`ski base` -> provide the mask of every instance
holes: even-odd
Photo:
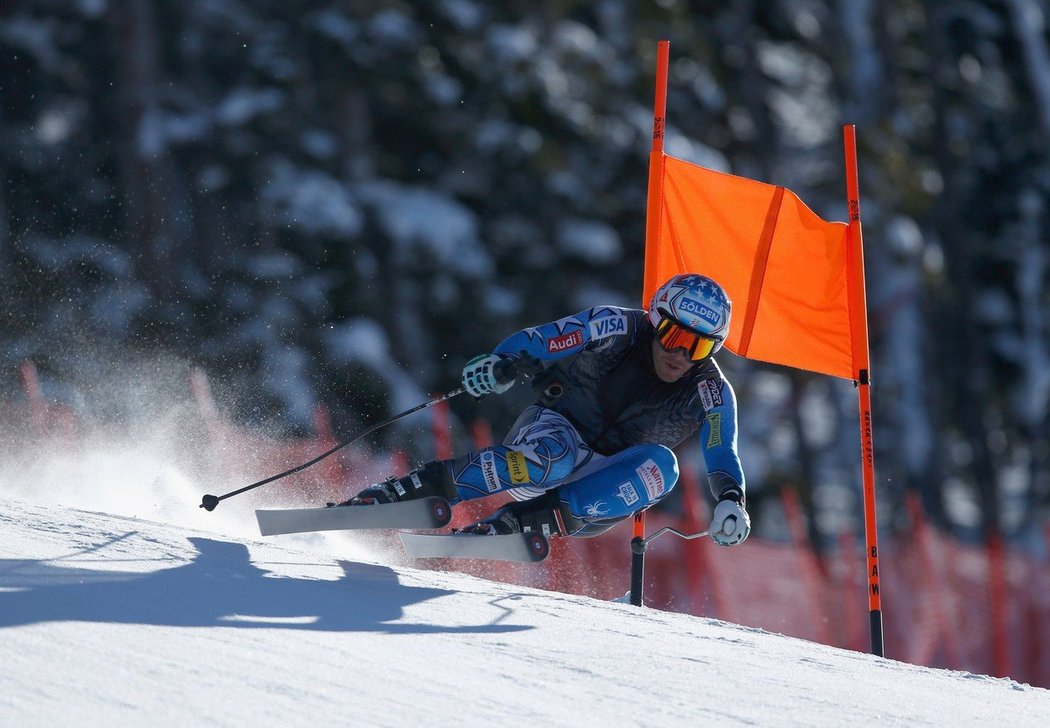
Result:
[[[459,533],[447,534],[418,534],[401,532],[400,537],[407,554],[413,558],[462,558],[527,562],[541,562],[549,555],[550,549],[549,541],[541,533],[533,532],[491,536]]]
[[[452,514],[451,507],[446,499],[439,497],[430,497],[420,499],[388,504],[353,506],[343,506],[306,509],[256,510],[260,531],[262,536],[319,531],[409,528],[430,529],[441,528],[450,522]]]

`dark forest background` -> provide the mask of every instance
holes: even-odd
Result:
[[[295,436],[309,428],[311,407],[323,400],[342,436],[457,385],[461,364],[515,330],[601,303],[640,306],[647,169],[657,40],[671,40],[667,151],[690,161],[791,188],[825,219],[846,219],[841,124],[857,124],[871,333],[876,459],[880,504],[891,527],[907,527],[904,496],[915,491],[939,525],[969,540],[1001,531],[1016,542],[1037,543],[1050,507],[1047,200],[1050,195],[1050,10],[1038,0],[543,1],[490,3],[467,0],[296,2],[263,0],[27,0],[0,3],[0,287],[3,398],[19,397],[18,364],[35,360],[47,393],[104,419],[122,414],[89,394],[91,379],[165,360],[203,367],[214,379],[223,409],[243,423]],[[741,398],[741,451],[756,511],[780,486],[799,489],[817,542],[860,527],[856,396],[850,383],[725,356],[720,357]],[[453,402],[458,417],[487,416],[500,431],[528,396],[522,387],[504,398]],[[375,443],[409,435],[394,429]]]

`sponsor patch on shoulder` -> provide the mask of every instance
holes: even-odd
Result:
[[[715,407],[721,406],[723,402],[720,383],[712,380],[703,380],[698,383],[698,390],[704,409],[709,410]]]
[[[591,340],[600,340],[615,335],[627,333],[626,318],[623,314],[617,314],[599,318],[590,322],[589,327]]]
[[[551,338],[547,344],[548,353],[556,353],[580,346],[583,342],[583,333],[580,329]]]

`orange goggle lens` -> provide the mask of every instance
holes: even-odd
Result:
[[[691,361],[701,361],[711,355],[719,343],[719,339],[713,339],[681,326],[670,319],[661,319],[656,331],[657,340],[666,351],[673,351],[680,348],[685,349]]]

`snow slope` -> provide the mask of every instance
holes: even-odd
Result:
[[[195,508],[200,496],[189,484],[169,485],[164,493],[139,492],[136,505],[149,517],[77,509],[54,501],[75,502],[68,491],[12,492],[9,480],[0,485],[0,726],[98,725],[292,726],[324,723],[385,726],[509,724],[568,726],[789,725],[1045,726],[1050,712],[1050,692],[1004,679],[919,667],[702,618],[487,582],[469,576],[385,565],[368,555],[367,542],[344,537],[251,537],[251,509],[226,503],[212,515]],[[153,514],[161,501],[184,517],[159,519]],[[111,492],[109,502],[128,504]]]

